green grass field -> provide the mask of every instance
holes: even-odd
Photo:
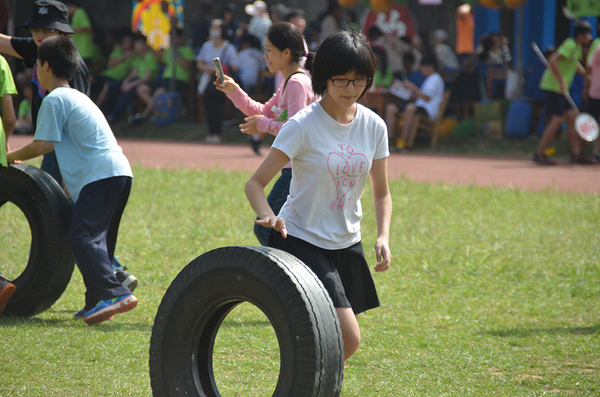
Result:
[[[359,317],[363,335],[362,344],[355,356],[346,363],[343,396],[600,396],[600,245],[598,196],[548,191],[540,192],[425,184],[396,179],[390,184],[395,206],[391,231],[392,267],[387,273],[374,275],[382,306]],[[0,396],[149,396],[148,351],[152,325],[161,298],[175,276],[192,259],[213,248],[237,244],[256,245],[252,230],[253,213],[242,190],[250,174],[241,172],[137,169],[130,201],[122,221],[117,256],[141,282],[135,293],[139,300],[138,308],[92,328],[73,318],[73,313],[82,307],[84,290],[80,274],[76,270],[65,293],[50,310],[31,318],[0,318]],[[278,350],[274,333],[264,314],[249,304],[243,304],[228,317],[219,334],[214,357],[218,383],[223,396],[271,396],[278,374]],[[27,257],[27,226],[22,214],[10,203],[0,208],[0,268],[15,272]],[[364,195],[363,244],[370,264],[374,265],[375,220],[369,190]]]

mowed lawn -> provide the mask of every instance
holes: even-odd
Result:
[[[540,192],[425,184],[395,179],[390,184],[395,205],[391,232],[392,266],[388,272],[374,275],[383,306],[360,316],[362,343],[356,355],[345,364],[343,396],[600,396],[600,209],[598,196],[545,191]],[[194,258],[211,249],[231,245],[256,245],[252,230],[253,214],[242,189],[250,174],[242,172],[136,169],[132,194],[122,221],[117,256],[141,282],[135,293],[140,303],[134,311],[116,316],[114,320],[90,327],[72,317],[83,305],[84,284],[77,269],[64,295],[50,310],[31,318],[0,318],[0,396],[151,396],[148,368],[148,352],[153,320],[162,297],[176,274]],[[243,304],[228,317],[218,336],[215,355],[215,372],[222,396],[271,396],[278,376],[278,351],[274,332],[264,315],[251,304]],[[15,271],[27,260],[29,231],[23,215],[10,203],[0,207],[0,269]],[[363,194],[363,244],[370,264],[374,266],[375,220],[369,189]]]

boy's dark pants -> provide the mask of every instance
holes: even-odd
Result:
[[[86,287],[86,295],[85,310],[89,310],[96,306],[100,301],[131,293],[129,289],[118,282],[113,271],[112,264],[120,220],[129,197],[132,181],[132,177],[120,176],[100,180],[84,186],[75,204],[68,238],[69,244],[75,256]]]

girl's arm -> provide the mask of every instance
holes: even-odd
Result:
[[[17,120],[16,119],[14,108],[12,95],[6,94],[0,98],[0,108],[2,112],[2,123],[5,135],[6,142],[8,145],[8,140],[15,126]]]
[[[276,136],[287,120],[303,109],[308,105],[308,96],[306,93],[306,88],[302,81],[298,80],[293,77],[289,80],[286,88],[284,94],[287,101],[287,106],[288,116],[286,121],[282,121],[277,120],[273,117],[266,119],[261,118],[257,122],[258,131],[262,132],[266,132]],[[269,103],[273,102],[273,98],[268,102]],[[312,90],[310,86],[307,89]]]
[[[378,263],[375,268],[375,272],[382,272],[388,270],[391,262],[391,253],[389,247],[389,230],[391,221],[392,209],[392,200],[388,185],[387,157],[379,160],[374,160],[372,168],[369,174],[372,188],[377,226],[377,240],[375,245],[376,255]]]
[[[217,89],[224,92],[234,105],[238,109],[247,116],[261,115],[270,118],[276,117],[271,110],[273,104],[277,103],[277,99],[279,95],[279,92],[275,93],[269,101],[264,104],[256,101],[249,97],[247,93],[242,90],[231,77],[225,75],[225,82],[224,80],[225,87],[222,88],[217,85]]]
[[[413,92],[413,96],[417,99],[421,99],[426,102],[429,102],[432,98],[421,90],[420,87],[409,81],[405,81],[404,80],[403,85],[408,88]]]
[[[132,57],[135,53],[134,51],[130,51],[126,53],[125,53],[120,57],[116,57],[110,58],[107,62],[107,68],[111,68],[127,60]]]
[[[266,158],[245,185],[245,192],[252,207],[256,213],[259,219],[255,223],[269,228],[273,228],[281,233],[284,238],[288,236],[285,226],[285,221],[281,218],[276,216],[269,205],[264,190],[268,184],[290,159],[285,153],[277,149],[272,148]]]
[[[198,70],[199,70],[205,73],[210,73],[208,74],[214,73],[214,66],[211,62],[210,64],[206,62],[201,60],[197,60],[196,65]]]

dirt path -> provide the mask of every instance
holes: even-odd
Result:
[[[489,186],[535,190],[550,189],[588,193],[600,193],[600,166],[588,166],[562,165],[551,167],[541,167],[526,159],[512,159],[410,154],[392,154],[389,160],[389,178],[399,178],[403,176],[411,180],[436,183],[438,182],[451,184]],[[252,171],[258,167],[264,157],[255,155],[247,145],[209,145],[205,144],[124,139],[118,140],[132,165],[163,168],[210,168],[217,167],[228,170],[241,170]],[[11,136],[10,141],[11,148],[18,148],[31,141],[31,136]]]

